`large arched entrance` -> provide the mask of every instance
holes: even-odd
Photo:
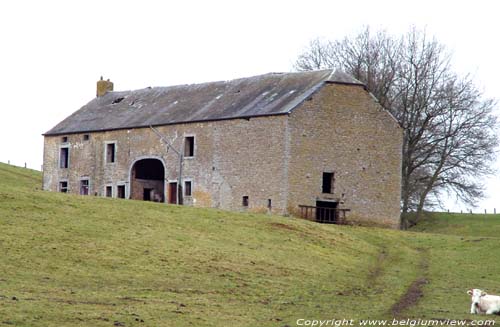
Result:
[[[151,158],[147,158],[136,161],[131,168],[130,183],[130,199],[160,202],[165,202],[165,170],[162,160]]]

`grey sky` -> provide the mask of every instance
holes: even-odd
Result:
[[[405,33],[411,24],[425,29],[454,52],[454,66],[458,72],[471,74],[488,97],[498,97],[500,69],[497,63],[499,48],[497,34],[500,30],[496,1],[466,1],[327,1],[312,0],[304,1],[123,1],[107,0],[93,1],[20,0],[0,2],[0,88],[2,95],[0,123],[0,161],[21,165],[27,162],[29,167],[39,169],[42,163],[43,141],[42,134],[95,96],[95,83],[101,75],[115,82],[115,90],[122,90],[230,79],[276,71],[290,71],[296,57],[312,38],[319,37],[334,39],[359,31],[364,25],[385,29],[394,34]],[[500,194],[499,176],[487,181],[490,198],[479,206],[491,210],[495,205],[495,197]]]

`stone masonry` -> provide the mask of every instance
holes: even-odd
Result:
[[[45,190],[60,191],[64,185],[70,193],[82,194],[82,181],[88,181],[88,191],[90,195],[119,197],[119,188],[124,191],[123,197],[141,199],[141,187],[157,196],[156,201],[169,202],[172,190],[170,184],[179,181],[179,157],[172,148],[183,153],[187,137],[194,137],[194,155],[184,157],[181,186],[186,193],[186,182],[190,183],[191,193],[183,197],[183,204],[204,207],[213,207],[237,211],[272,212],[278,214],[299,214],[298,205],[316,206],[317,201],[334,201],[339,207],[352,210],[347,214],[347,220],[365,222],[396,228],[399,224],[400,206],[402,130],[392,116],[359,84],[327,81],[286,114],[178,123],[155,126],[172,144],[170,150],[148,126],[120,128],[110,130],[51,133],[45,133],[43,185]],[[138,180],[134,174],[137,163],[145,159],[155,159],[164,167],[164,177],[160,180]],[[332,192],[322,194],[322,178],[324,171],[333,174]],[[61,168],[62,151],[68,151],[67,168]],[[113,144],[114,158],[109,160],[109,144]],[[132,191],[132,183],[139,186]]]
[[[292,113],[289,119],[288,137],[290,142],[288,211],[293,212],[299,204],[313,205],[318,200],[335,200],[340,204],[340,208],[350,208],[349,219],[394,227],[399,227],[402,150],[402,130],[398,124],[374,99],[362,86],[333,84],[328,85]],[[321,194],[321,182],[322,172],[334,172],[335,180],[332,194]]]

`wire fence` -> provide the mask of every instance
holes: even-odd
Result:
[[[27,162],[24,162],[24,165],[20,165],[12,163],[11,162],[9,159],[7,162],[8,165],[24,168],[36,170],[43,171],[43,165],[41,165],[38,169],[30,166]]]
[[[457,211],[447,209],[449,210],[445,211],[450,214],[497,214],[497,210],[498,209],[494,208],[489,210],[488,209],[484,209],[484,211],[481,209],[469,209]]]

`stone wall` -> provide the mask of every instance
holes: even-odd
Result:
[[[152,180],[139,179],[135,179],[135,181],[131,182],[130,193],[130,198],[140,200],[144,199],[145,194],[144,193],[144,189],[150,189],[149,196],[151,201],[160,202],[165,202],[164,193],[164,185],[165,185],[164,181]]]
[[[348,219],[373,223],[393,227],[399,227],[400,207],[402,130],[392,116],[382,108],[362,86],[335,84],[328,84],[291,113],[289,131],[291,143],[289,158],[289,211],[295,211],[298,205],[307,205],[314,206],[318,200],[337,201],[340,208],[352,209],[347,215]],[[334,172],[333,194],[322,194],[322,180],[323,172]]]
[[[340,208],[351,208],[348,218],[352,220],[369,221],[386,226],[397,227],[399,220],[402,130],[393,118],[361,86],[328,84],[288,115],[171,125],[156,128],[172,142],[174,149],[182,150],[185,136],[195,136],[195,156],[184,158],[183,179],[192,182],[192,196],[185,197],[185,204],[198,206],[283,214],[296,213],[299,205],[315,205],[317,200],[337,201]],[[89,179],[89,194],[104,196],[106,186],[113,186],[113,196],[117,196],[116,186],[126,185],[126,197],[130,198],[130,178],[133,165],[139,160],[149,158],[159,159],[165,168],[164,201],[168,200],[169,183],[179,180],[179,158],[172,149],[168,150],[150,128],[132,129],[53,136],[45,136],[44,163],[44,190],[58,191],[59,181],[67,181],[70,193],[79,193],[81,179]],[[322,172],[333,172],[335,177],[333,194],[322,194]],[[62,146],[69,146],[69,168],[59,168],[59,151]],[[106,147],[107,143],[115,143],[116,152],[115,163],[106,163]],[[243,196],[248,196],[248,207],[243,206]],[[137,196],[141,197],[140,190],[136,190]],[[67,137],[67,142],[63,143],[63,137]],[[162,188],[158,185],[151,188]]]
[[[233,210],[245,210],[267,212],[268,201],[270,198],[273,212],[283,214],[286,207],[285,198],[283,160],[286,142],[283,137],[287,116],[273,116],[267,117],[163,126],[156,128],[171,141],[176,150],[182,149],[185,136],[195,136],[194,157],[185,157],[183,168],[183,180],[190,180],[192,184],[192,196],[185,199],[185,203],[197,206],[215,207]],[[90,194],[105,195],[105,186],[112,186],[116,197],[116,185],[126,185],[127,199],[130,195],[130,178],[132,167],[136,161],[147,158],[155,158],[161,161],[165,168],[165,188],[168,193],[168,182],[178,182],[179,159],[173,150],[168,150],[160,141],[159,137],[148,128],[88,133],[90,140],[84,141],[84,133],[45,137],[44,162],[44,189],[57,191],[59,181],[68,180],[71,193],[78,193],[80,178],[90,178]],[[60,146],[68,146],[70,150],[70,164],[68,169],[58,167],[59,150]],[[116,154],[115,163],[106,163],[105,148],[109,142],[115,143]],[[249,205],[247,209],[242,206],[242,196],[249,196]],[[69,141],[63,145],[61,137],[67,137]],[[169,199],[166,193],[165,200]]]

